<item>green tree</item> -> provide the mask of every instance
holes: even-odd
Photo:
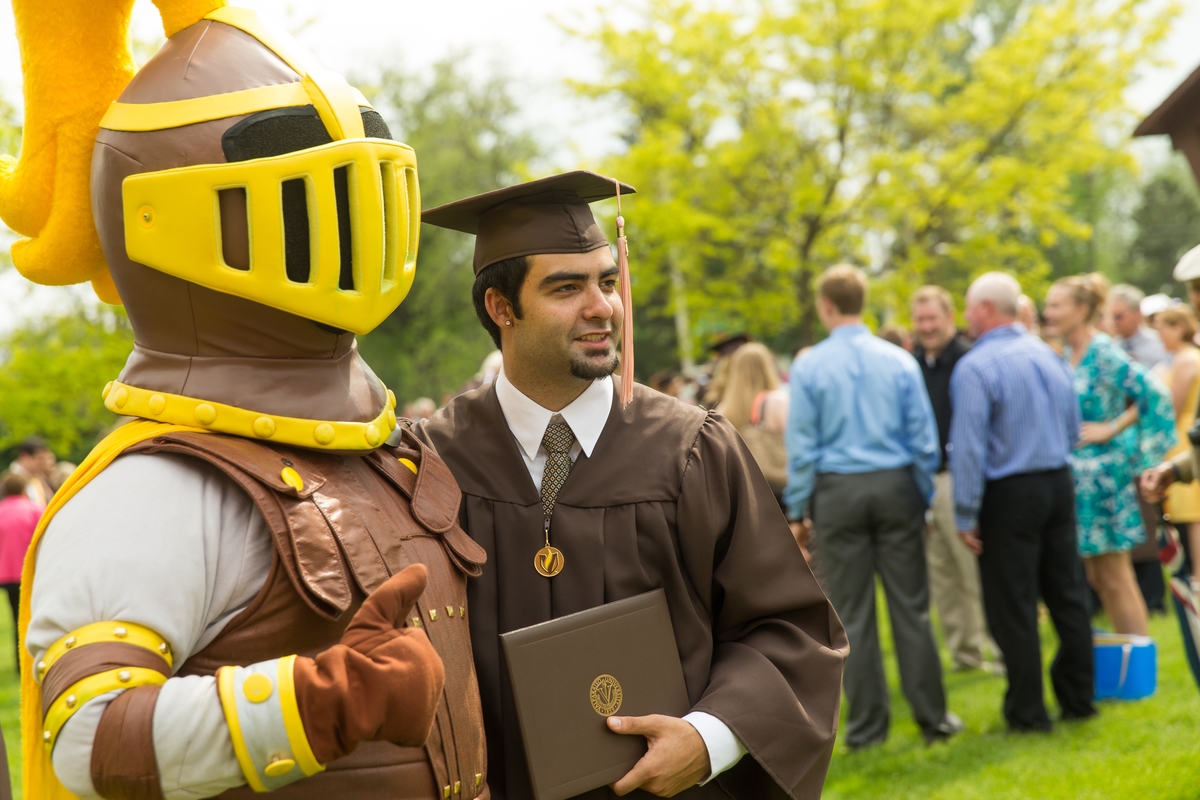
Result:
[[[79,462],[118,418],[103,406],[100,388],[119,374],[133,345],[133,334],[123,310],[112,306],[81,306],[64,314],[31,321],[11,332],[0,341],[0,452],[11,448],[28,436],[41,436],[60,457]]]
[[[1085,225],[1077,235],[1061,235],[1043,247],[1050,267],[1048,278],[1052,280],[1071,275],[1096,271],[1106,274],[1114,283],[1127,282],[1129,270],[1126,257],[1136,229],[1132,219],[1132,210],[1140,194],[1140,188],[1131,164],[1121,164],[1109,169],[1098,169],[1070,176],[1068,186],[1068,214]]]
[[[1172,273],[1179,258],[1188,250],[1200,244],[1200,200],[1193,175],[1181,157],[1177,157],[1154,173],[1142,189],[1140,201],[1133,214],[1137,232],[1130,248],[1126,276],[1128,280],[1149,293],[1164,292],[1176,296],[1183,294],[1185,288],[1173,280]]]
[[[597,28],[580,34],[599,47],[604,78],[578,88],[588,96],[617,98],[627,113],[626,148],[608,167],[643,190],[626,215],[640,243],[635,273],[635,307],[669,294],[671,304],[687,303],[692,337],[732,320],[769,341],[811,342],[817,334],[812,280],[824,267],[843,259],[868,266],[874,275],[873,314],[906,317],[907,296],[919,283],[934,282],[960,293],[973,276],[990,268],[1014,271],[1029,291],[1040,291],[1051,269],[1046,249],[1062,237],[1090,238],[1089,219],[1072,200],[1070,176],[1121,169],[1130,160],[1119,142],[1132,117],[1121,94],[1161,39],[1174,9],[1155,11],[1149,0],[891,0],[794,0],[726,10],[686,0],[644,0],[633,25],[608,14]]]
[[[413,146],[417,153],[423,207],[428,208],[517,181],[538,150],[534,138],[515,121],[518,109],[504,76],[496,75],[482,82],[473,81],[462,66],[465,59],[460,53],[436,63],[428,77],[415,76],[399,69],[387,69],[374,82],[373,101],[388,122],[395,137]],[[478,321],[471,302],[473,237],[426,225],[422,227],[416,280],[408,298],[377,330],[359,340],[364,357],[404,403],[425,395],[440,401],[442,394],[456,390],[478,370],[481,361],[495,346]]]

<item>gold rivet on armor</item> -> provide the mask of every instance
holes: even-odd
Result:
[[[102,391],[102,399],[106,399],[111,391],[114,383],[112,380],[107,383]]]
[[[454,607],[450,605],[446,606],[447,616],[452,618],[455,616]]]
[[[157,649],[162,655],[167,655],[170,651],[169,645],[165,642],[161,642]]]
[[[313,434],[314,438],[319,444],[326,445],[332,442],[335,435],[335,431],[332,425],[328,423],[321,423],[315,427]]]
[[[118,408],[123,408],[129,400],[129,393],[125,387],[119,387],[114,396],[114,405]]]
[[[397,420],[395,412],[390,408],[386,410],[385,417],[389,430],[394,430],[397,426]]]
[[[47,668],[46,661],[39,661],[37,665],[38,672],[44,673]]]
[[[52,735],[50,731],[44,731],[43,738],[46,743],[50,742],[52,738]]]
[[[454,785],[453,792],[454,794],[458,794],[461,790],[461,781],[456,781]]]
[[[145,228],[149,228],[153,227],[155,220],[155,213],[153,208],[147,205],[146,205],[139,208],[138,215],[139,223]]]
[[[371,446],[374,447],[380,444],[383,438],[381,433],[377,426],[373,424],[368,424],[364,432],[367,443]]]
[[[285,467],[281,472],[281,480],[288,486],[299,492],[303,490],[304,486],[304,481],[298,472],[293,467]]]
[[[465,618],[466,614],[466,610],[464,606],[460,606],[459,609],[459,614],[460,618]]]
[[[413,474],[417,474],[418,470],[417,466],[412,460],[407,458],[402,457],[397,460],[413,473]]]
[[[119,682],[127,683],[131,680],[132,676],[130,670],[122,670],[118,672],[117,678]]]
[[[450,785],[446,785],[443,790],[443,798],[449,798],[450,796],[451,789]]]
[[[77,703],[77,698],[74,694],[66,696],[65,703],[68,708],[74,708]]]
[[[482,773],[477,773],[475,776],[475,785],[478,787],[482,785],[483,777]]]
[[[126,627],[122,626],[118,626],[118,627],[114,629],[113,634],[117,639],[123,639],[127,637],[128,631]]]
[[[156,393],[151,396],[148,401],[148,406],[151,413],[157,415],[161,414],[165,408],[166,400],[164,396]]]
[[[76,643],[76,636],[69,636],[64,643],[65,648],[69,649],[73,648]]]
[[[217,412],[213,405],[206,403],[202,403],[195,408],[194,413],[196,419],[203,425],[210,425],[216,420]]]
[[[264,773],[270,777],[278,777],[286,774],[292,770],[295,766],[295,760],[284,758],[278,758],[268,764],[264,769]]]
[[[269,438],[274,435],[276,428],[276,424],[274,420],[267,416],[260,416],[253,422],[253,431],[255,435],[260,438]]]
[[[413,617],[412,620],[413,627],[422,627],[422,625],[420,617]]]
[[[271,697],[274,687],[273,683],[268,676],[260,673],[248,676],[243,685],[243,692],[248,700],[253,703],[262,703]]]
[[[432,608],[429,612],[429,616],[431,621],[437,621],[437,611]]]

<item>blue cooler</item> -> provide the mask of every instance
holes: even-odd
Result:
[[[1153,695],[1156,689],[1157,675],[1156,647],[1152,638],[1142,636],[1102,633],[1094,633],[1095,699],[1114,698],[1128,700],[1135,700]]]

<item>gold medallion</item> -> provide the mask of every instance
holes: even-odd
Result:
[[[592,706],[596,713],[602,716],[607,717],[617,713],[623,703],[623,691],[616,678],[608,674],[601,674],[593,682],[590,689],[589,698]]]
[[[548,544],[538,551],[534,560],[535,567],[539,574],[546,577],[553,577],[561,572],[565,564],[565,558],[560,550]]]

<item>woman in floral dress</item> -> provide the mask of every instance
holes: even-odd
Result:
[[[1105,302],[1106,284],[1100,276],[1077,276],[1056,281],[1047,297],[1045,312],[1049,332],[1062,338],[1066,346],[1064,356],[1075,366],[1075,384],[1083,421],[1071,464],[1075,478],[1079,546],[1088,577],[1117,633],[1147,634],[1147,609],[1136,581],[1129,551],[1145,537],[1134,485],[1135,475],[1160,462],[1176,440],[1170,394],[1144,368],[1131,360],[1111,338],[1094,327]]]

